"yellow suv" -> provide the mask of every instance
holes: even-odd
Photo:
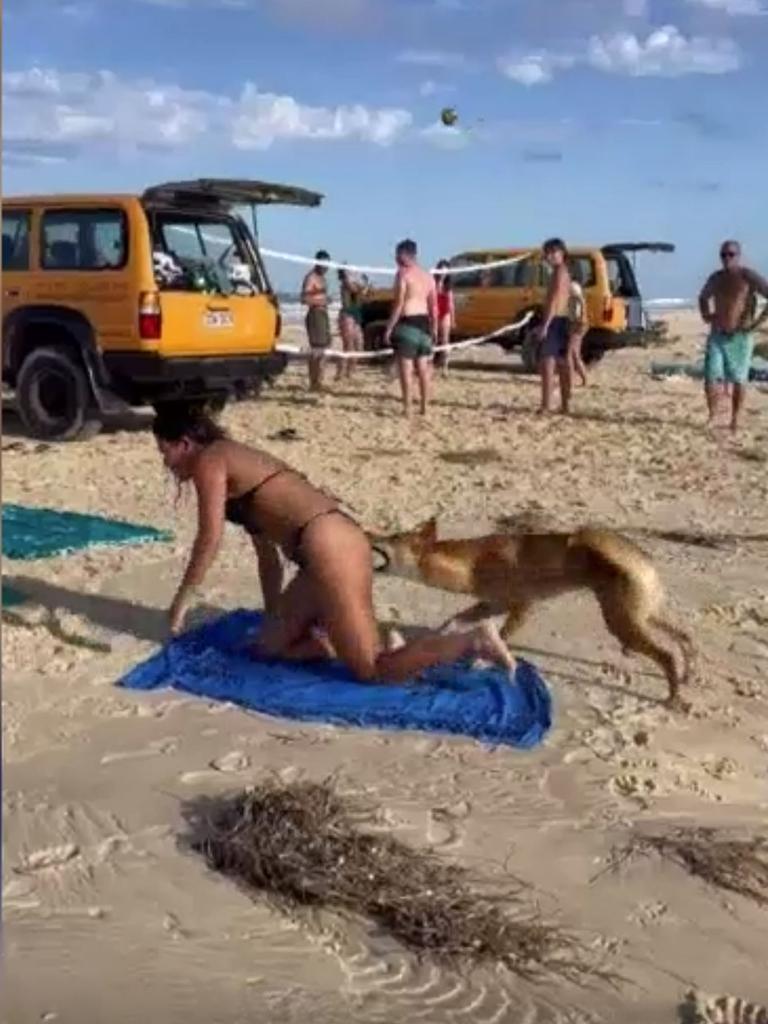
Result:
[[[455,340],[491,334],[520,319],[530,310],[535,316],[525,328],[502,334],[493,341],[508,350],[520,349],[525,369],[536,370],[536,350],[531,329],[542,309],[550,271],[539,249],[508,248],[475,250],[461,253],[448,260],[451,267],[491,263],[521,256],[516,263],[452,275],[456,313]],[[571,274],[584,291],[589,327],[583,346],[585,361],[596,362],[607,350],[645,344],[651,333],[644,312],[633,261],[637,252],[673,252],[674,245],[660,243],[619,243],[596,247],[569,247]],[[392,293],[382,291],[373,294],[364,307],[363,325],[368,349],[378,347],[383,323],[387,320]]]
[[[256,231],[251,231],[238,209],[249,206],[256,225],[255,208],[265,203],[319,206],[323,196],[306,190],[260,182],[204,179],[154,186],[140,195],[86,195],[15,197],[4,200],[2,215],[3,329],[2,382],[14,390],[18,414],[32,436],[55,440],[81,438],[97,431],[105,415],[127,405],[138,406],[176,399],[216,399],[253,389],[282,372],[286,358],[275,350],[281,327],[279,306],[259,252]]]

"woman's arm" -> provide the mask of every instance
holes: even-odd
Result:
[[[260,581],[264,602],[264,609],[267,614],[272,615],[276,614],[279,599],[282,592],[283,576],[283,564],[278,549],[272,541],[260,536],[254,536],[253,545],[257,555]]]
[[[185,614],[197,588],[201,585],[209,568],[215,559],[221,540],[225,519],[225,507],[227,492],[226,466],[220,458],[203,455],[199,461],[193,477],[198,499],[198,529],[187,566],[169,611],[171,633],[177,633],[181,628]]]

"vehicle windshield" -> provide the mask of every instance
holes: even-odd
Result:
[[[157,212],[153,224],[153,260],[156,280],[160,289],[226,295],[240,294],[253,295],[260,291],[260,276],[235,221],[225,217],[169,212]]]

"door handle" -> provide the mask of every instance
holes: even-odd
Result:
[[[20,293],[18,289],[9,289],[4,292],[5,296],[11,298],[15,298],[19,297]]]

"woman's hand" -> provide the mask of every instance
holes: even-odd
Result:
[[[178,636],[183,630],[184,622],[188,609],[189,601],[185,594],[177,594],[170,607],[168,613],[168,618],[169,632],[171,636]]]

